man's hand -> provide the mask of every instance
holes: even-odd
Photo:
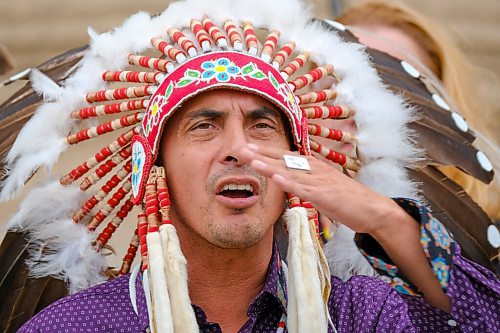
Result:
[[[396,227],[393,221],[402,215],[406,214],[394,201],[369,189],[326,163],[312,156],[306,156],[312,170],[306,172],[297,170],[287,169],[283,159],[283,155],[298,155],[294,152],[249,144],[242,152],[243,157],[255,170],[274,181],[284,190],[312,203],[317,210],[331,219],[346,225],[357,232],[370,234],[376,237],[380,232],[380,236],[386,235],[389,229]]]
[[[392,260],[411,282],[416,285],[430,304],[445,311],[450,312],[450,299],[442,290],[436,277],[431,268],[420,244],[420,229],[418,223],[392,200],[375,192],[347,176],[326,163],[312,156],[307,156],[311,171],[301,171],[287,168],[283,159],[283,155],[299,155],[295,152],[249,144],[241,150],[242,158],[256,170],[279,185],[283,191],[291,193],[312,203],[316,209],[333,220],[343,224],[359,233],[368,233],[378,241]]]

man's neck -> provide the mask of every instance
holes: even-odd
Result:
[[[273,234],[271,229],[268,234],[256,245],[250,248],[242,249],[222,249],[197,239],[193,240],[192,234],[189,240],[183,242],[182,231],[180,236],[182,249],[188,263],[188,285],[191,302],[201,307],[206,313],[208,321],[219,323],[223,331],[236,332],[247,320],[247,309],[250,304],[263,288],[267,277],[267,273],[273,250]]]

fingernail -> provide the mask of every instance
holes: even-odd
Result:
[[[257,152],[259,148],[258,145],[250,143],[248,145],[247,143],[247,148],[252,151]]]

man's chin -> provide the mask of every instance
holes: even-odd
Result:
[[[250,225],[228,226],[221,226],[209,225],[209,233],[207,240],[214,246],[225,249],[246,249],[257,245],[264,237],[265,231],[262,225],[254,223]]]
[[[251,248],[253,247],[259,243],[261,239],[257,240],[241,239],[225,239],[219,238],[211,241],[211,244],[219,248],[224,249],[242,249],[240,250]]]

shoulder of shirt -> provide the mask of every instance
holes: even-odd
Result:
[[[389,284],[376,277],[371,276],[357,275],[350,278],[344,282],[339,278],[331,276],[331,291],[328,303],[329,311],[343,311],[342,305],[356,308],[356,311],[361,311],[366,313],[371,312],[375,315],[385,308],[391,308],[400,313],[407,313],[408,309],[405,299]]]
[[[114,294],[118,292],[124,292],[129,293],[129,275],[124,275],[113,279],[94,286],[90,288],[81,291],[75,294],[67,296],[55,302],[45,309],[49,309],[52,307],[70,302],[78,300],[90,298],[96,296],[103,296],[109,294]]]
[[[44,315],[50,314],[50,312],[59,307],[68,306],[79,301],[83,300],[91,302],[96,298],[102,298],[107,296],[111,296],[115,297],[117,293],[129,293],[129,280],[130,274],[124,275],[102,283],[81,291],[75,294],[64,297],[51,304],[39,312],[26,323],[18,333],[26,332],[30,332],[29,329],[37,329],[37,319],[41,318]]]
[[[333,276],[331,278],[332,294],[361,293],[368,293],[374,296],[381,297],[386,297],[390,294],[397,294],[389,284],[383,281],[376,277],[363,275],[356,275],[351,277],[347,280],[343,282],[340,278]]]

